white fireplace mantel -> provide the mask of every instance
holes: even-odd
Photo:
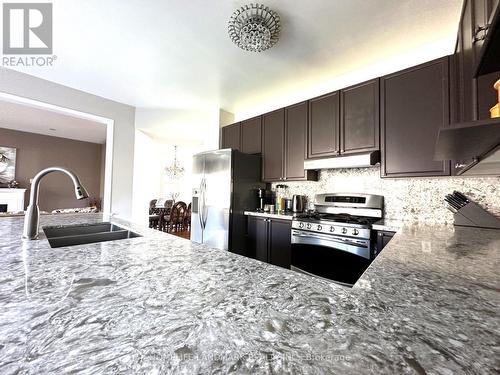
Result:
[[[0,188],[0,205],[4,205],[7,204],[7,212],[15,212],[24,211],[24,200],[26,189],[22,189],[16,188],[17,189],[5,188]]]

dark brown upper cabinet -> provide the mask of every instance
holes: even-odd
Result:
[[[263,181],[268,182],[289,180],[289,181],[312,180],[317,180],[317,171],[304,171],[304,161],[306,156],[307,142],[307,131],[308,109],[307,101],[263,115],[263,149],[262,153],[263,163]]]
[[[241,146],[241,131],[240,122],[235,124],[229,125],[222,128],[222,148],[229,148],[237,150],[240,150]]]
[[[491,26],[498,4],[498,0],[465,0],[463,6],[461,20],[459,26],[456,50],[450,61],[450,81],[451,123],[453,124],[486,119],[490,117],[489,109],[497,103],[497,94],[493,87],[493,83],[500,78],[500,71],[474,76],[475,67],[483,60],[483,47],[489,27],[485,29],[486,25]]]
[[[479,76],[495,72],[500,70],[500,13],[499,0],[466,0],[464,4],[464,10],[471,3],[472,12],[473,28],[469,31],[472,35],[474,47],[474,76]],[[461,21],[461,26],[466,17],[466,12],[464,12]]]
[[[262,159],[263,181],[269,182],[272,181],[280,181],[284,179],[284,154],[285,121],[285,113],[284,109],[280,109],[266,114],[262,116],[262,129],[263,133],[262,142]]]
[[[308,113],[308,102],[304,102],[284,108],[285,109],[285,171],[284,180],[317,180],[317,171],[304,171],[304,161],[307,156],[307,135]]]
[[[478,64],[480,60],[481,56],[481,50],[484,44],[484,38],[488,30],[483,30],[486,26],[488,21],[486,17],[487,17],[487,0],[468,0],[471,4],[471,10],[470,15],[472,18],[471,25],[472,23],[472,33],[473,55],[474,65]]]
[[[261,116],[253,118],[241,122],[241,152],[251,154],[262,153],[262,120]]]
[[[474,47],[473,30],[474,26],[473,11],[473,4],[471,0],[465,0],[463,10],[462,21],[459,27],[460,51],[458,60],[459,68],[459,110],[461,122],[467,122],[477,120],[477,102],[476,83],[473,76],[474,64]]]
[[[435,144],[439,127],[449,126],[449,116],[448,57],[436,60],[399,72],[381,78],[381,151],[382,156],[381,169],[381,177],[443,176],[450,176],[450,161],[434,161]]]
[[[340,103],[341,103],[340,124],[340,152],[343,154],[349,154],[374,151],[379,150],[379,131],[380,127],[379,112],[379,78],[341,90]]]
[[[324,157],[329,156],[335,156],[339,154],[340,150],[339,140],[340,140],[339,134],[340,106],[340,96],[339,92],[335,92],[317,98],[311,99],[309,103],[308,153],[307,154],[308,158]]]

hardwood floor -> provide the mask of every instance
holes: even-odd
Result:
[[[177,231],[169,232],[169,234],[170,234],[187,239],[190,239],[190,231],[188,230],[184,231]]]

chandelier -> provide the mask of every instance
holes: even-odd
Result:
[[[177,180],[181,178],[183,176],[184,172],[184,168],[178,163],[177,156],[177,146],[174,146],[174,158],[173,163],[165,168],[166,175],[167,175],[169,179],[173,180]]]
[[[281,28],[279,15],[268,7],[261,4],[252,4],[246,5],[235,11],[230,18],[228,26],[228,32],[231,39],[236,45],[244,50],[255,52],[261,52],[268,49],[274,45],[278,40]]]

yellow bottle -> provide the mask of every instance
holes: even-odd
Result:
[[[500,117],[500,79],[497,81],[496,81],[493,87],[497,90],[498,94],[498,103],[490,109],[490,117],[492,118],[496,118]]]

